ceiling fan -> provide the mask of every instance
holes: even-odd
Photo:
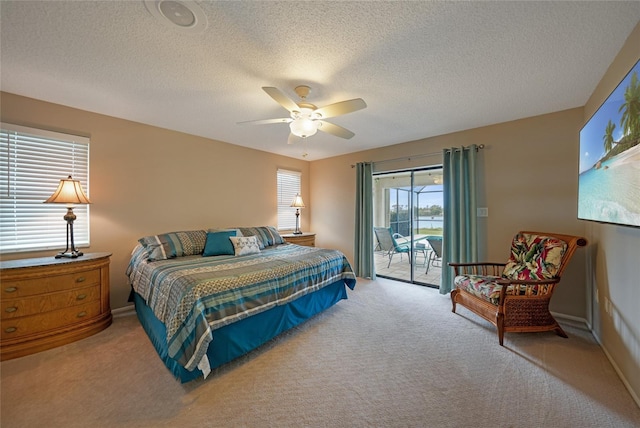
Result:
[[[287,144],[293,144],[297,139],[310,137],[319,130],[341,138],[348,139],[352,138],[355,134],[347,129],[323,120],[325,119],[342,115],[363,109],[368,105],[360,98],[335,103],[319,108],[305,101],[312,88],[301,84],[294,89],[301,101],[297,103],[292,100],[280,90],[274,87],[262,87],[263,90],[290,113],[291,117],[240,122],[237,124],[250,124],[257,125],[279,123],[289,123],[290,133]]]

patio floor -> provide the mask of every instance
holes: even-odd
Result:
[[[388,268],[389,258],[384,252],[379,251],[375,251],[374,254],[376,274],[387,277],[406,281],[410,281],[411,266],[407,254],[395,254],[392,258],[391,264]],[[416,257],[416,263],[413,264],[414,272],[414,282],[440,287],[441,265],[438,261],[434,267],[433,263],[429,268],[428,274],[426,274],[426,268],[425,257],[419,252]]]

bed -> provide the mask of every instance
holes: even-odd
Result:
[[[138,318],[161,359],[172,374],[183,383],[201,377],[206,378],[212,370],[258,347],[283,332],[303,322],[347,298],[347,287],[354,290],[356,278],[347,259],[341,251],[300,246],[286,243],[272,226],[220,230],[173,232],[141,238],[134,249],[126,272],[132,288],[131,296]]]

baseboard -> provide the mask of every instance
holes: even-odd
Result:
[[[135,315],[135,306],[132,304],[120,308],[114,309],[111,311],[112,315],[114,318]]]
[[[591,330],[593,336],[605,354],[607,358],[616,372],[628,391],[638,407],[640,408],[640,397],[633,389],[616,363],[607,349],[603,344],[600,338],[595,331]]]
[[[551,312],[552,316],[557,319],[563,323],[579,329],[592,332],[590,325],[586,319],[570,315],[555,312]]]
[[[585,319],[569,315],[552,312],[552,315],[559,320],[574,327],[585,330],[590,332],[605,354],[607,358],[623,383],[638,407],[640,407],[640,396],[634,391],[622,372],[611,355],[603,344],[600,338],[592,328],[589,322]]]

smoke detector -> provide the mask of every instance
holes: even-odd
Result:
[[[196,2],[191,0],[144,0],[145,6],[151,15],[163,24],[181,32],[188,33],[199,33],[205,30],[208,24],[206,16],[204,12]]]

